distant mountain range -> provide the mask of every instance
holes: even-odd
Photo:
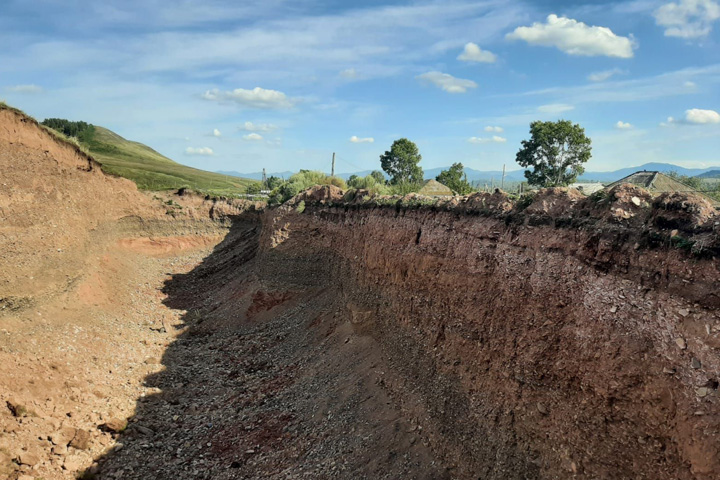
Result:
[[[639,166],[624,168],[607,172],[586,172],[580,177],[579,181],[613,182],[641,170],[668,172],[674,171],[680,175],[695,176],[702,178],[720,178],[720,167],[711,167],[703,169],[693,169],[665,163],[647,163]],[[502,177],[502,171],[483,171],[465,167],[465,172],[469,181],[474,182],[493,181],[498,184]],[[519,182],[525,180],[524,169],[505,171],[505,182]],[[258,180],[262,179],[262,172],[250,173],[241,173],[233,171],[218,171],[222,174]],[[435,178],[442,171],[450,167],[440,167],[424,170],[425,179]],[[336,174],[346,180],[352,175],[363,176],[369,175],[372,170]],[[266,175],[287,178],[294,173],[289,171],[269,173]]]
[[[709,171],[708,171],[699,175],[695,175],[699,178],[703,178],[707,179],[708,178],[720,178],[720,170],[714,169]]]

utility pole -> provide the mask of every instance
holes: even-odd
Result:
[[[263,189],[267,189],[267,181],[266,170],[267,169],[263,168],[262,175],[262,183]]]
[[[504,188],[505,169],[505,164],[503,164],[502,178],[501,183],[501,190],[505,189]]]
[[[333,152],[332,159],[331,176],[332,177],[334,177],[335,163],[335,152]]]

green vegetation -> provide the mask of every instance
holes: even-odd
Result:
[[[274,176],[271,176],[267,178],[267,182],[265,186],[267,190],[273,190],[277,188],[283,184],[284,180],[278,177]]]
[[[144,144],[130,141],[105,128],[86,123],[53,118],[44,120],[42,124],[56,134],[84,148],[99,162],[106,173],[127,178],[135,182],[140,189],[153,190],[165,190],[187,188],[200,192],[214,195],[231,196],[247,194],[249,189],[259,194],[259,182],[253,180],[227,176],[182,165],[162,155]]]
[[[533,167],[533,170],[525,170],[525,176],[530,184],[542,187],[551,187],[566,186],[575,181],[577,177],[585,171],[583,166],[591,157],[591,141],[585,134],[583,128],[566,120],[560,120],[556,122],[549,122],[535,121],[530,124],[531,139],[522,141],[522,149],[516,154],[516,161],[523,167]]]
[[[377,176],[371,174],[364,177],[359,177],[353,174],[348,180],[348,186],[357,189],[364,189],[369,191],[369,193],[376,195],[385,195],[390,193],[392,190],[385,185],[384,176],[381,181],[378,181]]]
[[[423,180],[423,171],[419,164],[422,157],[419,153],[417,145],[404,137],[393,142],[391,149],[380,156],[382,169],[391,177],[390,184],[396,186],[401,186],[402,190],[415,191],[419,190],[422,186]]]
[[[463,195],[473,192],[473,188],[467,180],[467,175],[463,173],[464,168],[462,163],[455,163],[447,170],[443,170],[436,178],[437,181],[446,186],[458,194]]]
[[[41,124],[64,134],[65,136],[78,139],[79,142],[87,143],[92,140],[94,132],[94,126],[82,121],[75,122],[63,119],[54,118],[50,118],[44,120]]]
[[[291,176],[288,181],[283,183],[272,191],[269,202],[273,204],[283,203],[303,191],[316,185],[333,185],[343,189],[348,189],[345,181],[338,177],[333,177],[319,171],[301,170],[299,172]]]
[[[718,182],[716,178],[700,176],[695,176],[693,177],[679,174],[675,171],[671,171],[666,174],[675,180],[696,190],[710,197],[715,200],[720,200],[720,182]]]

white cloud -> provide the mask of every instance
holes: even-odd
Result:
[[[615,128],[625,130],[632,129],[633,127],[633,125],[629,123],[620,121],[619,121],[615,124]]]
[[[572,105],[566,104],[548,104],[546,105],[542,105],[537,108],[538,112],[552,114],[557,114],[573,110],[576,108]]]
[[[374,143],[374,138],[372,137],[361,138],[356,136],[352,136],[349,140],[350,142],[355,143]]]
[[[606,27],[590,26],[572,19],[551,14],[547,18],[547,23],[536,22],[530,27],[518,27],[505,38],[523,40],[532,45],[548,46],[555,47],[570,55],[589,56],[604,56],[624,58],[633,58],[634,41],[630,38],[619,36]]]
[[[690,81],[685,81],[683,85],[684,87],[692,89],[696,87],[696,85],[694,82]]]
[[[208,147],[201,147],[197,148],[189,147],[185,149],[185,154],[188,155],[210,156],[214,155],[214,153],[212,149]]]
[[[668,127],[676,123],[676,121],[673,116],[668,116],[666,122],[661,122],[659,125],[662,127]]]
[[[20,85],[8,86],[3,89],[9,92],[15,93],[28,94],[35,94],[43,92],[43,88],[39,86],[32,84],[27,84],[25,85]]]
[[[472,137],[468,139],[469,143],[479,144],[494,143],[506,143],[508,139],[495,135],[491,136],[493,137],[488,138],[476,137]]]
[[[278,127],[273,124],[257,124],[247,121],[241,126],[237,128],[242,131],[257,132],[268,132],[276,130]]]
[[[222,136],[220,131],[216,128],[217,129],[213,129],[212,135],[215,137],[220,137]]]
[[[415,78],[431,83],[449,93],[466,93],[469,88],[476,88],[477,84],[471,80],[457,78],[445,73],[443,73],[436,71],[431,71],[418,76]]]
[[[244,140],[253,141],[258,141],[263,139],[263,137],[259,134],[255,133],[252,133],[245,135],[242,137]]]
[[[456,59],[467,62],[493,63],[497,60],[497,56],[491,52],[481,49],[477,44],[470,42],[465,45],[464,50]]]
[[[231,91],[221,91],[217,89],[209,90],[202,94],[202,98],[212,101],[224,102],[228,103],[233,102],[245,107],[260,109],[272,109],[291,108],[297,101],[290,98],[280,91],[256,87],[251,90],[239,88]]]
[[[339,74],[342,78],[349,79],[357,79],[358,77],[358,73],[355,68],[349,68],[343,70],[339,72]]]
[[[587,77],[589,81],[596,82],[601,82],[605,81],[618,74],[625,73],[621,70],[617,68],[614,69],[597,72],[592,73]]]
[[[720,114],[716,111],[712,110],[696,109],[690,109],[686,111],[685,122],[693,124],[715,124],[720,123]]]
[[[505,130],[501,127],[497,126],[487,126],[483,129],[487,132],[496,133],[501,133]]]
[[[657,9],[654,13],[655,18],[658,25],[665,27],[665,36],[685,38],[695,38],[708,36],[712,29],[712,23],[720,18],[720,4],[712,0],[681,0],[677,3],[669,3],[664,5]]]

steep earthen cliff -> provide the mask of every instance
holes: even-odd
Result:
[[[515,205],[502,194],[473,196],[444,202],[409,197],[389,207],[371,199],[341,200],[337,191],[311,192],[266,215],[261,245],[262,265],[282,265],[307,279],[327,277],[337,293],[340,321],[349,321],[358,335],[369,335],[382,346],[398,375],[386,387],[406,413],[425,419],[429,444],[457,478],[714,478],[720,470],[720,412],[718,395],[720,334],[716,221],[712,210],[700,199],[670,195],[653,200],[646,192],[625,185],[602,197],[587,198],[562,191],[542,191],[529,206]]]

